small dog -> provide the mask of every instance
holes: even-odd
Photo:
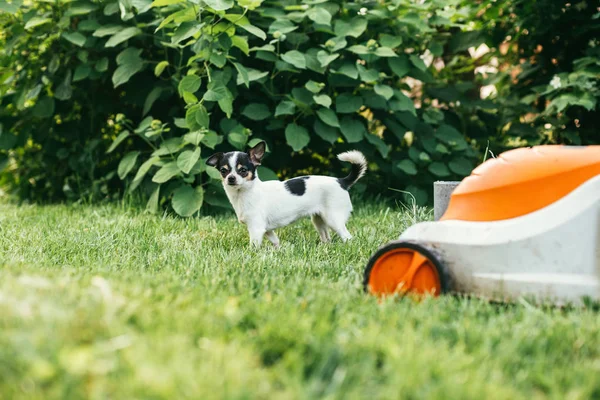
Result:
[[[350,151],[339,154],[337,159],[353,164],[350,174],[344,178],[338,178],[323,176],[303,176],[283,181],[261,181],[256,171],[265,153],[265,142],[260,142],[246,153],[237,151],[224,153],[216,153],[207,159],[206,164],[219,170],[227,197],[232,205],[240,222],[247,225],[251,244],[261,246],[264,234],[274,246],[279,247],[279,239],[273,230],[287,225],[304,216],[311,216],[314,225],[320,236],[321,241],[326,242],[330,241],[329,228],[335,231],[344,242],[352,238],[346,227],[347,222],[352,211],[352,206],[348,190],[354,184],[366,173],[367,161],[360,151]]]

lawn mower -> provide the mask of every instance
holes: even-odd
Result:
[[[447,209],[439,221],[418,223],[405,231],[398,239],[383,246],[370,258],[364,274],[364,287],[367,292],[377,295],[414,293],[419,294],[463,293],[498,301],[512,301],[528,298],[537,302],[559,304],[582,304],[587,297],[593,301],[600,301],[600,146],[570,146],[548,145],[507,151],[482,163],[456,187],[451,196]]]

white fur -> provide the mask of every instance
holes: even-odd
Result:
[[[364,176],[366,172],[367,168],[367,161],[363,154],[360,151],[354,150],[338,154],[337,158],[341,161],[348,162],[352,164],[356,164],[360,166],[360,171],[358,176],[355,181],[355,182]]]
[[[232,172],[236,177],[236,185],[227,185],[227,176],[223,181],[223,186],[240,222],[247,225],[251,244],[259,246],[262,242],[264,234],[277,247],[279,242],[274,230],[287,225],[302,217],[311,216],[313,223],[319,234],[322,241],[327,243],[330,239],[329,229],[333,230],[345,241],[352,239],[351,235],[345,227],[352,211],[352,205],[348,191],[343,189],[336,178],[325,176],[311,176],[305,181],[306,187],[305,193],[300,196],[290,193],[282,181],[261,181],[259,177],[251,181],[244,179]],[[366,170],[366,160],[362,153],[355,151],[350,151],[338,155],[338,159],[360,165],[361,170],[357,179],[363,176]],[[237,155],[229,160],[231,171],[236,171]]]

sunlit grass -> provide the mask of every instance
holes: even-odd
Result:
[[[0,399],[68,398],[188,398],[201,399],[222,398],[307,399],[320,398],[509,399],[526,398],[587,399],[600,397],[600,316],[591,310],[567,311],[495,305],[482,301],[447,296],[416,303],[407,299],[379,301],[362,293],[362,274],[368,258],[382,244],[397,237],[404,228],[428,216],[421,210],[368,206],[358,207],[348,226],[355,239],[347,245],[338,240],[323,246],[308,220],[278,231],[283,246],[276,250],[266,243],[261,250],[250,250],[246,231],[232,216],[183,219],[152,216],[117,206],[47,207],[0,205]]]

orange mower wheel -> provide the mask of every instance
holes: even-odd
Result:
[[[433,251],[418,243],[405,241],[393,241],[381,247],[370,259],[365,270],[363,285],[366,292],[380,296],[411,293],[422,295],[428,294],[436,296],[448,291],[448,279],[445,268]]]

